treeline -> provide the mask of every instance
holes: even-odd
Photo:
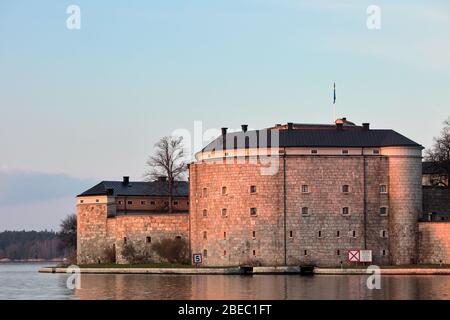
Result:
[[[56,232],[50,231],[5,231],[0,233],[0,259],[20,260],[31,259],[41,259],[48,260],[57,258],[61,258],[65,256],[65,250]]]

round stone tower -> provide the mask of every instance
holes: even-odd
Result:
[[[387,191],[389,195],[389,247],[391,264],[396,265],[417,263],[418,219],[422,211],[421,158],[421,147],[387,147],[382,149],[382,154],[388,156],[389,160],[389,183]]]

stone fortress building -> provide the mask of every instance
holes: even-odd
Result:
[[[344,118],[331,125],[321,125],[288,123],[261,130],[248,131],[245,124],[240,132],[229,132],[223,127],[222,135],[196,154],[196,161],[189,165],[189,189],[185,182],[176,200],[180,207],[180,212],[170,214],[156,207],[149,207],[149,200],[167,204],[167,195],[154,185],[161,185],[162,181],[150,183],[136,182],[104,182],[78,196],[78,263],[102,261],[102,250],[109,245],[114,245],[117,251],[117,262],[124,262],[120,255],[120,248],[129,240],[144,249],[149,238],[180,237],[188,239],[191,254],[201,252],[204,266],[269,265],[302,265],[335,266],[348,263],[347,252],[353,249],[367,249],[372,251],[373,263],[380,265],[395,265],[421,263],[450,263],[450,222],[424,221],[422,197],[422,146],[392,130],[371,129],[368,123],[358,126]]]

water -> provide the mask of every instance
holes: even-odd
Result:
[[[368,276],[360,275],[335,276],[326,275],[307,277],[296,275],[258,275],[252,276],[224,275],[81,275],[81,289],[71,290],[66,288],[67,274],[41,274],[36,271],[45,264],[0,264],[0,299],[224,299],[251,300],[266,299],[270,300],[289,299],[444,299],[450,300],[450,276],[443,275],[429,276],[382,276],[381,290],[368,290],[365,284]]]

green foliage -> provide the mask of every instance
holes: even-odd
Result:
[[[152,245],[152,249],[163,259],[170,263],[186,264],[189,263],[189,255],[187,241],[184,239],[176,238],[174,239],[170,238],[166,238]]]

